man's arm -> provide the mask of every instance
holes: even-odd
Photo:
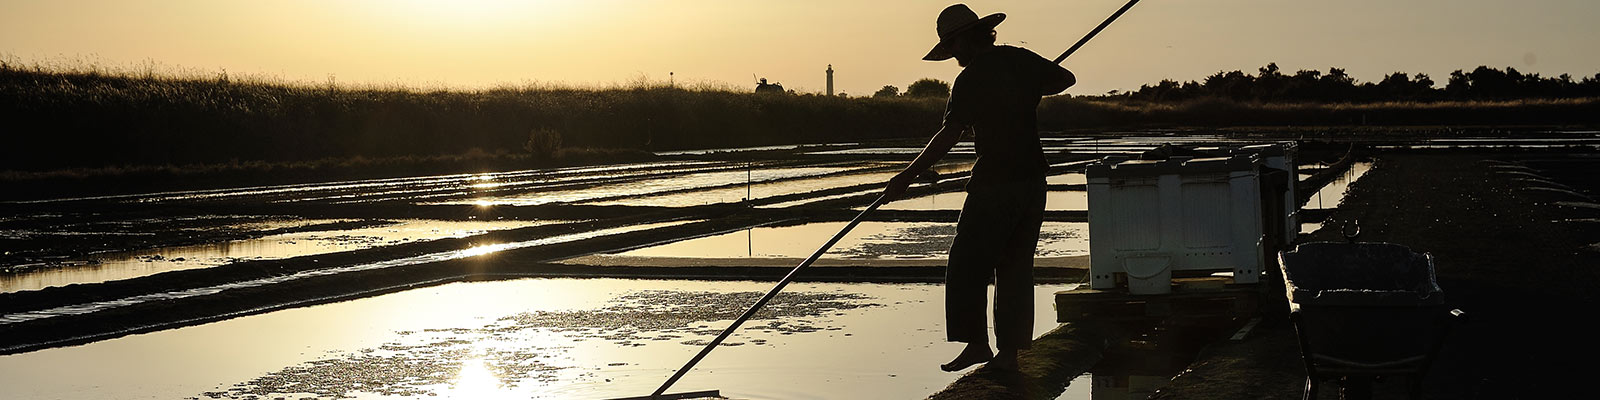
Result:
[[[1070,71],[1064,68],[1051,64],[1051,68],[1046,71],[1047,75],[1044,80],[1041,95],[1052,95],[1057,94],[1076,84],[1076,76]]]
[[[947,121],[925,147],[919,155],[901,172],[894,177],[890,179],[883,193],[886,201],[891,201],[900,197],[916,177],[930,168],[945,155],[959,140],[963,132],[969,129],[968,125]]]

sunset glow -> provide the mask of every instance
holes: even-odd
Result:
[[[579,1],[310,1],[236,2],[186,1],[136,2],[86,0],[54,2],[8,2],[0,16],[0,50],[10,61],[86,63],[133,69],[152,64],[168,69],[210,74],[258,75],[298,81],[471,88],[535,83],[592,86],[668,81],[745,89],[754,77],[764,77],[801,92],[823,92],[825,67],[834,65],[838,92],[868,94],[885,84],[902,87],[923,76],[951,80],[958,67],[918,60],[935,41],[933,18],[950,0],[900,0],[873,2]],[[1511,66],[1530,73],[1588,75],[1600,59],[1590,48],[1600,37],[1600,28],[1588,21],[1600,13],[1600,3],[1585,1],[1359,1],[1320,3],[1229,0],[1201,2],[1158,2],[1139,7],[1065,63],[1083,78],[1071,94],[1099,94],[1111,89],[1130,89],[1165,78],[1195,80],[1220,70],[1252,70],[1273,61],[1288,70],[1345,67],[1357,80],[1374,81],[1393,71],[1422,72],[1437,77],[1476,65]],[[1027,47],[1047,56],[1058,54],[1123,2],[1118,0],[1086,0],[1059,2],[967,2],[980,13],[1005,12],[1010,17],[998,28],[1001,42]]]

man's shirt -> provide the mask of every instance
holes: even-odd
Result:
[[[969,189],[1014,182],[1042,182],[1048,168],[1037,134],[1037,107],[1049,77],[1059,76],[1061,67],[1029,50],[1010,46],[997,46],[992,50],[975,56],[955,80],[947,106],[945,122],[973,126],[978,160],[973,168]]]

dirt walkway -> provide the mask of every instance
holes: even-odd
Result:
[[[1031,349],[1019,354],[1019,370],[1007,371],[981,366],[962,376],[942,390],[928,397],[933,400],[1026,399],[1052,399],[1061,394],[1069,380],[1086,372],[1102,358],[1108,340],[1120,334],[1113,325],[1088,323],[1062,325],[1035,340]]]

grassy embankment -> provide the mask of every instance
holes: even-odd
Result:
[[[230,79],[224,75],[208,78],[0,64],[0,118],[5,119],[5,146],[0,146],[0,181],[15,183],[69,182],[82,179],[156,181],[174,178],[213,176],[255,182],[487,170],[650,158],[649,151],[927,137],[937,126],[944,106],[941,98],[843,98],[803,95],[758,95],[715,88],[686,89],[657,84],[587,89],[540,86],[464,91],[358,87]],[[1267,104],[1209,99],[1160,104],[1118,98],[1048,97],[1039,110],[1042,130],[1160,127],[1417,125],[1589,125],[1600,121],[1600,99],[1364,103],[1360,104]]]
[[[757,95],[714,90],[694,90],[651,84],[605,89],[533,87],[464,91],[375,88],[150,75],[134,76],[88,71],[59,71],[8,65],[0,68],[0,119],[6,120],[5,146],[0,146],[0,181],[50,187],[89,180],[110,184],[126,181],[162,182],[180,178],[225,176],[227,180],[259,183],[331,178],[496,170],[651,158],[649,151],[883,139],[936,129],[942,102],[934,99],[850,99],[815,96]]]

